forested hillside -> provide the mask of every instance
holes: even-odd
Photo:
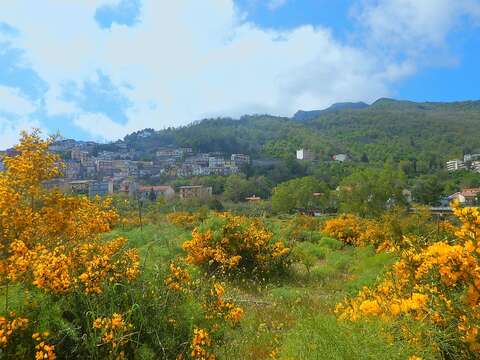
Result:
[[[192,147],[198,151],[210,152],[215,151],[248,153],[255,157],[292,157],[296,148],[307,147],[315,151],[319,160],[329,160],[334,153],[348,153],[355,160],[374,163],[383,162],[390,159],[396,162],[403,160],[411,161],[413,166],[423,169],[439,169],[447,158],[461,157],[463,153],[480,149],[480,101],[448,103],[419,103],[386,99],[380,99],[371,105],[363,108],[340,107],[331,111],[322,112],[315,118],[301,121],[292,119],[265,115],[244,116],[239,119],[222,118],[199,121],[184,127],[167,129],[152,133],[150,137],[140,137],[138,132],[127,136],[124,140],[132,147],[147,153],[161,146],[171,145]]]

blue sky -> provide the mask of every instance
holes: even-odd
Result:
[[[38,126],[46,133],[58,132],[67,137],[108,141],[118,139],[130,132],[147,127],[157,128],[184,125],[200,118],[261,113],[289,116],[299,109],[319,109],[341,101],[373,101],[383,96],[420,101],[450,101],[480,99],[477,85],[480,81],[480,0],[201,0],[73,0],[66,2],[17,0],[0,5],[0,149],[15,144],[20,130]]]

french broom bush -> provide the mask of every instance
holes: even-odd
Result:
[[[387,324],[397,324],[397,330],[389,334],[394,338],[403,338],[413,344],[420,344],[424,348],[429,347],[432,352],[443,358],[478,358],[480,354],[480,286],[480,213],[478,208],[462,208],[456,203],[452,209],[461,224],[448,226],[454,238],[438,238],[432,237],[430,241],[414,236],[404,237],[402,246],[398,251],[399,259],[393,266],[392,270],[379,280],[376,286],[363,288],[354,298],[348,298],[337,306],[336,311],[340,319],[355,321],[372,318],[379,318]],[[421,325],[414,328],[405,325],[409,321]]]
[[[236,216],[229,213],[213,214],[192,231],[192,240],[184,242],[183,248],[187,253],[186,261],[192,264],[201,266],[210,271],[218,271],[231,274],[256,275],[279,273],[286,270],[291,260],[290,250],[283,241],[277,241],[273,238],[273,234],[267,229],[261,220],[248,218],[244,216]]]
[[[225,288],[220,284],[191,278],[188,270],[180,264],[156,264],[147,270],[142,268],[138,250],[130,247],[127,239],[122,237],[108,239],[102,235],[112,230],[119,218],[110,201],[72,196],[45,188],[44,182],[62,175],[62,166],[59,158],[48,150],[53,139],[43,140],[37,130],[30,134],[23,132],[20,144],[15,147],[15,154],[4,159],[6,170],[0,174],[0,280],[2,287],[0,309],[0,358],[39,359],[134,359],[214,359],[213,346],[222,336],[224,326],[236,326],[242,317],[244,310],[224,298]]]

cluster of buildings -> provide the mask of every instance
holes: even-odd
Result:
[[[462,170],[468,170],[476,172],[480,172],[480,154],[465,154],[463,159],[456,159],[450,160],[446,162],[446,169],[450,172]]]
[[[249,155],[241,154],[232,154],[229,160],[224,158],[221,153],[201,153],[186,157],[180,165],[171,169],[176,171],[176,177],[206,176],[211,175],[215,175],[226,176],[240,172],[239,171],[242,166],[250,164],[250,159]]]
[[[241,167],[250,163],[250,155],[240,154],[233,154],[227,158],[221,153],[196,153],[190,148],[159,148],[151,161],[137,160],[140,156],[135,150],[129,149],[123,141],[118,141],[111,146],[100,147],[110,149],[99,151],[98,143],[92,142],[86,142],[71,140],[64,140],[53,143],[49,150],[62,154],[64,164],[62,177],[45,182],[45,188],[57,188],[65,192],[86,195],[92,197],[110,195],[117,193],[123,193],[133,196],[150,199],[160,197],[170,199],[178,196],[180,199],[203,198],[212,196],[212,188],[202,186],[183,186],[175,190],[172,186],[167,185],[153,186],[141,186],[141,182],[147,183],[162,177],[177,178],[197,176],[218,175],[225,176],[239,172]],[[0,171],[4,169],[3,163],[0,159]]]
[[[75,180],[97,180],[109,177],[115,182],[128,178],[154,179],[163,176],[171,178],[177,178],[198,176],[219,175],[227,176],[239,172],[242,166],[250,163],[250,155],[240,154],[233,154],[227,158],[221,153],[194,153],[192,148],[159,148],[152,160],[148,161],[135,160],[138,156],[135,151],[127,148],[126,144],[120,141],[115,144],[115,151],[107,151],[95,152],[95,143],[85,142],[76,142],[72,140],[66,140],[51,146],[51,150],[69,155],[65,161],[65,178]]]
[[[227,157],[221,153],[194,153],[193,148],[177,148],[169,147],[159,148],[149,161],[138,160],[143,157],[139,152],[128,147],[123,140],[107,146],[100,146],[94,142],[87,142],[68,139],[55,142],[50,147],[51,151],[61,154],[64,164],[62,177],[45,182],[45,188],[57,188],[65,192],[86,195],[92,197],[110,195],[117,193],[123,193],[142,198],[153,198],[162,197],[168,199],[176,197],[183,199],[211,197],[212,193],[211,187],[197,186],[185,186],[175,189],[170,185],[150,186],[142,186],[141,183],[158,182],[161,177],[174,178],[184,178],[198,176],[218,175],[225,176],[238,173],[243,166],[250,164],[250,156],[245,154],[233,154]],[[7,151],[0,153],[0,171],[4,170],[3,156],[9,155]]]

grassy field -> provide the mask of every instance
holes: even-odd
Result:
[[[372,322],[348,323],[337,320],[334,313],[335,304],[348,295],[354,294],[364,286],[374,283],[378,276],[395,260],[392,254],[384,253],[377,254],[371,247],[360,248],[344,247],[336,239],[324,238],[314,242],[303,242],[299,245],[303,253],[308,255],[308,268],[301,262],[295,263],[289,275],[280,279],[236,280],[227,280],[228,296],[245,309],[245,317],[239,327],[228,331],[223,343],[217,345],[216,353],[222,359],[408,359],[412,355],[420,356],[424,359],[434,358],[427,353],[420,353],[405,343],[389,341],[382,333],[379,323]],[[180,245],[191,236],[191,231],[166,223],[168,222],[125,230],[120,228],[107,235],[112,237],[121,235],[127,237],[132,245],[140,249],[144,266],[148,269],[160,264],[165,264],[176,257],[184,255]],[[273,220],[271,227],[279,231],[281,221]]]

